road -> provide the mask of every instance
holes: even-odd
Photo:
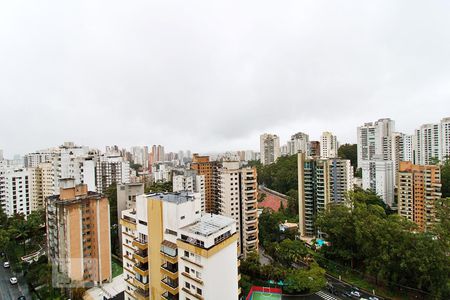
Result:
[[[326,275],[327,280],[335,289],[334,294],[330,293],[327,288],[325,288],[318,292],[312,295],[302,296],[295,296],[283,295],[283,300],[335,300],[354,299],[358,299],[363,298],[368,299],[373,296],[373,295],[360,290],[360,297],[350,297],[345,295],[345,292],[349,292],[353,290],[353,286],[342,281],[327,274]],[[259,254],[260,262],[263,266],[265,264],[270,264],[271,260],[273,260],[261,247]],[[307,266],[307,264],[301,261],[301,265],[293,264],[292,263],[292,267],[299,268]],[[377,296],[378,300],[383,300],[384,298]]]
[[[0,300],[16,300],[19,296],[24,295],[27,299],[31,299],[31,296],[29,294],[28,288],[22,277],[17,276],[19,283],[15,285],[11,285],[9,281],[11,277],[15,276],[10,268],[6,269],[3,266],[3,261],[1,261],[0,270]]]

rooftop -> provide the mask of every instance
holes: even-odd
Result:
[[[202,216],[198,221],[183,228],[185,230],[191,233],[202,236],[207,237],[213,234],[218,232],[227,227],[234,224],[235,222],[233,219],[219,215],[209,214]]]
[[[182,192],[162,193],[150,193],[145,196],[150,197],[154,199],[159,199],[162,201],[164,201],[179,204],[194,200],[194,194],[190,192],[184,191],[180,191]]]

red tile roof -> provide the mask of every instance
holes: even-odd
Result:
[[[277,212],[280,208],[282,202],[285,209],[287,206],[287,200],[280,197],[276,195],[263,191],[259,191],[260,194],[264,194],[266,195],[265,199],[261,202],[258,203],[258,207],[261,208],[269,208]]]

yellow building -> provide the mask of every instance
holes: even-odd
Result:
[[[141,195],[137,198],[135,210],[125,210],[120,221],[122,229],[124,275],[126,280],[125,300],[146,299],[238,299],[238,283],[237,242],[236,225],[234,219],[212,214],[201,215],[200,201],[197,194],[183,192],[175,193]]]

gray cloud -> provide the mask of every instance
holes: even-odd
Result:
[[[164,144],[169,150],[190,149],[200,151],[258,148],[258,135],[266,131],[279,133],[285,140],[293,132],[304,131],[316,139],[324,129],[335,132],[341,142],[355,141],[356,125],[382,117],[390,117],[396,120],[397,129],[409,132],[422,123],[435,122],[450,114],[450,59],[450,20],[447,16],[450,6],[448,1],[211,1],[78,1],[71,3],[59,1],[3,1],[0,6],[0,146],[7,154],[22,153],[58,144],[66,140],[101,147],[107,144],[117,144],[125,146],[144,144]]]

